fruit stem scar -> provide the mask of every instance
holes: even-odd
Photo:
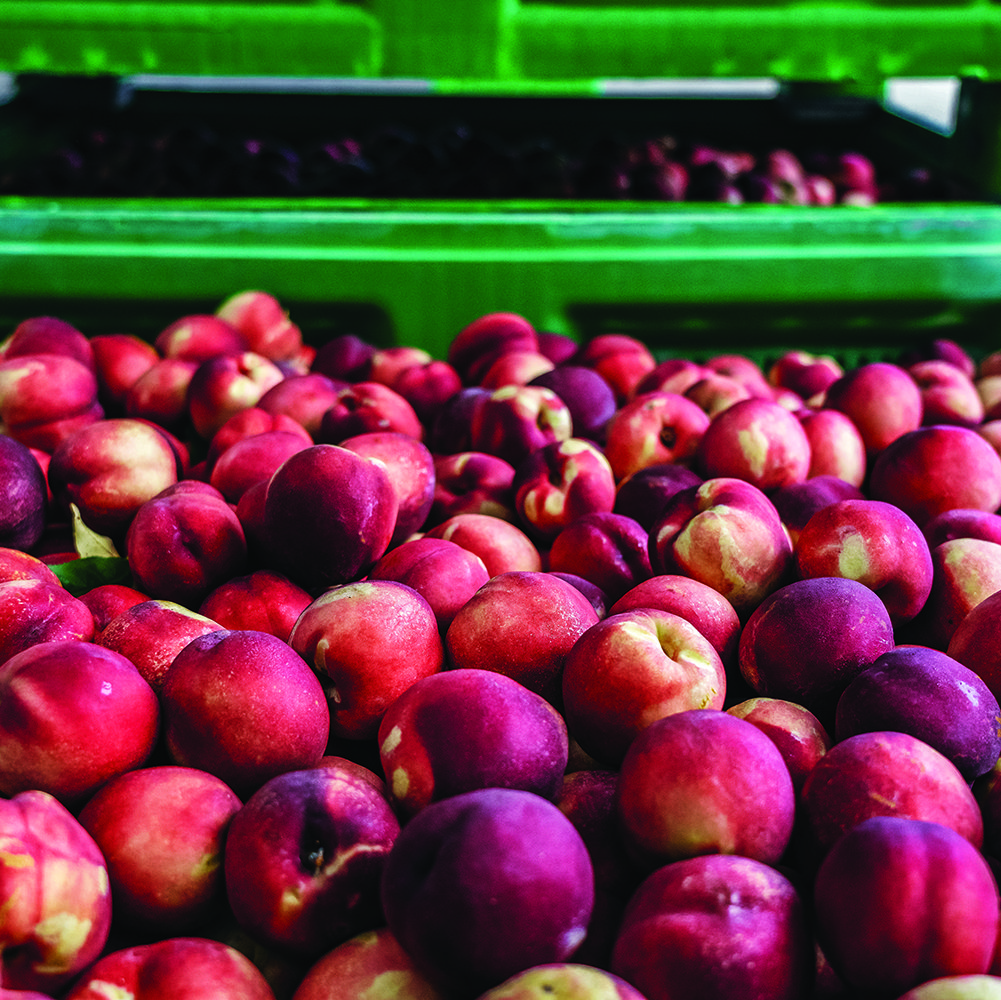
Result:
[[[325,858],[325,853],[322,845],[317,842],[310,846],[304,855],[303,859],[304,867],[311,871],[312,874],[317,874],[322,870]]]

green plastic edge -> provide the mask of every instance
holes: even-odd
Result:
[[[86,201],[11,198],[0,200],[0,300],[43,301],[56,316],[65,302],[88,300],[102,308],[102,322],[114,327],[117,304],[149,300],[179,310],[213,306],[237,290],[256,287],[320,313],[381,316],[380,339],[424,348],[442,358],[456,332],[483,312],[521,312],[537,326],[581,338],[612,329],[639,334],[661,353],[697,353],[726,346],[773,350],[785,345],[840,350],[888,349],[934,331],[976,343],[984,354],[996,344],[1001,312],[1001,207],[981,204],[808,208],[777,206],[614,206],[604,204],[224,201]]]
[[[0,5],[0,71],[15,73],[257,75],[427,78],[440,92],[493,93],[585,93],[601,79],[762,76],[870,85],[892,76],[972,76],[1001,79],[1001,5],[981,0],[916,4],[890,3],[651,4],[647,3],[564,4],[509,0],[465,0],[460,4],[419,4],[414,0],[395,0],[238,3],[139,2],[135,0],[21,0]]]
[[[29,0],[0,4],[0,70],[13,73],[106,74],[119,76],[141,74],[336,76],[377,77],[383,66],[380,23],[362,7],[353,4],[199,3],[65,2],[61,0]]]

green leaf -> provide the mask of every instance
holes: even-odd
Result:
[[[131,586],[133,582],[128,560],[122,557],[89,556],[49,566],[69,593],[78,597],[95,587],[107,584],[118,584]]]
[[[71,504],[72,524],[75,550],[81,558],[92,557],[118,557],[119,555],[112,540],[106,536],[99,534],[86,525],[76,504]]]

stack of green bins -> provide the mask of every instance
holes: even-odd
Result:
[[[420,346],[441,357],[455,332],[478,315],[497,310],[520,312],[538,327],[583,338],[614,330],[641,336],[661,355],[736,350],[760,354],[796,346],[856,356],[895,351],[919,336],[950,336],[982,352],[995,349],[1001,309],[1001,112],[1001,4],[986,0],[889,0],[834,2],[622,0],[467,0],[449,5],[400,0],[283,0],[279,2],[133,2],[129,0],[22,0],[0,7],[0,68],[12,92],[27,78],[106,79],[125,90],[222,92],[237,85],[260,92],[392,93],[407,101],[478,101],[516,115],[525,102],[591,102],[605,110],[626,98],[669,123],[676,109],[740,121],[746,113],[783,120],[788,109],[875,108],[857,127],[964,179],[977,194],[967,201],[822,207],[696,203],[214,198],[146,199],[6,196],[0,198],[0,319],[7,327],[29,313],[61,315],[91,334],[118,331],[150,336],[183,313],[210,309],[234,291],[257,286],[277,296],[314,338],[348,327],[379,342]],[[963,82],[955,133],[939,135],[887,113],[880,104],[885,82],[892,77],[954,77]],[[717,79],[728,100],[694,102],[675,97],[692,78]],[[773,81],[775,92],[735,98],[742,84]]]

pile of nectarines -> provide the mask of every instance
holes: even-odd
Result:
[[[348,333],[311,346],[274,297],[254,290],[229,297],[214,314],[183,316],[154,338],[84,333],[57,317],[26,318],[0,346],[0,1000],[375,1000],[518,1000],[555,995],[570,1000],[810,1000],[1001,997],[1001,925],[996,871],[1001,861],[1001,365],[945,339],[847,369],[834,357],[789,350],[762,365],[740,354],[659,359],[637,338],[609,333],[578,343],[511,313],[484,314],[454,333],[446,358],[409,346],[379,347]]]

